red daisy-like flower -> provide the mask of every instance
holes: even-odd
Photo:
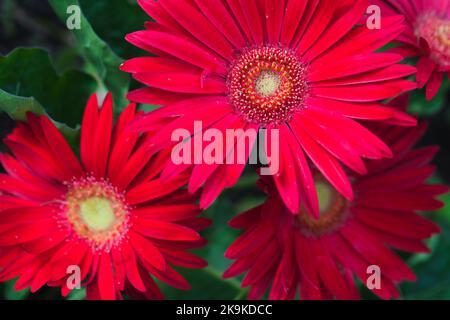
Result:
[[[18,278],[15,287],[18,291],[30,286],[33,293],[44,285],[59,286],[63,295],[67,295],[76,283],[76,269],[89,299],[112,299],[121,298],[124,291],[129,297],[156,299],[163,298],[152,276],[178,288],[186,289],[190,286],[170,265],[194,268],[204,267],[206,263],[185,250],[201,246],[203,241],[197,232],[206,226],[208,221],[196,216],[201,212],[192,195],[180,188],[188,182],[185,174],[163,184],[159,175],[169,151],[151,156],[143,147],[152,134],[141,135],[129,132],[125,128],[138,115],[135,104],[130,104],[123,112],[114,127],[111,95],[107,96],[100,111],[94,94],[87,104],[81,128],[80,163],[64,138],[51,121],[45,116],[27,115],[27,122],[21,122],[4,141],[13,154],[0,154],[0,159],[6,173],[0,173],[0,282]]]
[[[357,25],[368,6],[368,1],[300,0],[181,0],[138,0],[139,4],[156,21],[146,23],[146,30],[130,34],[125,38],[133,44],[158,56],[136,58],[126,61],[120,68],[148,86],[131,92],[128,97],[131,101],[164,105],[136,123],[136,130],[147,130],[163,117],[168,120],[165,128],[154,136],[151,142],[153,151],[171,145],[171,134],[180,127],[198,135],[193,130],[193,121],[202,121],[203,129],[218,129],[225,137],[227,129],[257,130],[267,128],[267,140],[274,136],[273,129],[279,129],[279,170],[275,177],[275,183],[285,203],[292,212],[298,212],[299,203],[303,203],[312,214],[318,215],[318,203],[309,161],[313,163],[339,192],[349,200],[353,198],[351,184],[339,161],[358,173],[367,173],[362,158],[374,159],[391,157],[392,153],[382,141],[357,121],[361,119],[387,122],[400,125],[416,125],[415,120],[398,111],[380,104],[381,100],[388,99],[415,88],[415,84],[402,78],[414,73],[416,69],[410,66],[398,64],[403,58],[398,54],[374,52],[397,37],[403,31],[402,16],[385,18],[382,30],[370,30],[364,25]],[[206,208],[223,189],[235,185],[246,164],[229,165],[196,163],[189,181],[189,189],[192,193],[204,185],[200,205]],[[191,166],[169,163],[163,173],[163,178],[182,171]],[[231,154],[232,148],[223,151],[224,158]],[[246,142],[252,146],[255,139]]]
[[[438,149],[434,147],[415,149],[411,148],[423,134],[425,125],[411,129],[399,128],[384,128],[377,131],[390,145],[397,156],[389,160],[371,161],[367,164],[369,172],[366,176],[353,175],[351,179],[355,192],[355,199],[351,202],[338,193],[318,171],[313,175],[320,202],[320,219],[314,219],[301,208],[299,215],[292,215],[284,205],[272,181],[267,177],[260,181],[261,188],[269,194],[265,203],[242,214],[231,221],[230,226],[246,230],[227,250],[226,257],[236,260],[225,273],[224,277],[233,277],[246,272],[242,287],[251,287],[248,298],[259,299],[270,287],[269,299],[294,299],[298,291],[301,299],[358,299],[359,295],[355,285],[355,275],[365,285],[372,272],[369,266],[378,266],[380,271],[380,286],[372,290],[378,296],[386,299],[398,297],[396,284],[405,280],[413,281],[416,277],[407,266],[391,249],[397,249],[408,252],[426,252],[430,251],[421,241],[440,231],[436,225],[415,212],[439,209],[443,204],[434,198],[448,190],[445,186],[425,184],[425,180],[433,174],[435,168],[428,164]]]
[[[429,101],[436,95],[442,83],[445,72],[448,79],[450,70],[450,1],[446,0],[372,0],[375,4],[379,5],[382,11],[382,15],[386,16],[402,14],[406,17],[407,26],[404,31],[397,39],[402,45],[393,49],[392,52],[396,52],[406,57],[420,57],[417,66],[417,79],[418,87],[423,88],[426,84],[426,96]]]

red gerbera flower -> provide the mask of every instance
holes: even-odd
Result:
[[[4,141],[13,154],[0,154],[0,159],[6,174],[0,173],[0,282],[18,277],[15,287],[18,291],[30,286],[33,293],[46,284],[50,286],[60,286],[63,296],[67,295],[72,289],[66,283],[72,274],[67,272],[69,266],[79,266],[81,284],[87,288],[87,299],[119,299],[124,291],[131,297],[162,298],[161,294],[152,277],[153,276],[177,288],[186,289],[190,286],[170,265],[194,268],[204,267],[206,262],[185,251],[200,246],[203,242],[197,231],[204,227],[207,221],[196,217],[200,212],[194,196],[183,190],[179,190],[187,181],[186,174],[162,184],[159,174],[169,152],[151,156],[141,146],[152,136],[130,133],[124,128],[137,116],[135,104],[130,104],[123,112],[113,128],[112,97],[108,95],[99,112],[97,99],[94,94],[88,102],[81,127],[80,163],[63,137],[47,117],[27,114],[27,122],[19,122],[15,130]]]
[[[259,299],[270,286],[269,299],[293,299],[299,290],[301,299],[355,299],[359,297],[354,281],[354,275],[365,284],[372,273],[368,273],[368,266],[377,265],[381,272],[381,287],[372,291],[384,299],[399,297],[395,284],[405,280],[413,281],[416,277],[407,266],[391,249],[398,249],[408,252],[426,252],[430,251],[421,241],[440,231],[436,225],[416,213],[416,211],[435,210],[443,205],[435,197],[447,191],[446,186],[425,184],[425,180],[431,176],[435,168],[429,164],[438,148],[430,147],[413,150],[412,147],[423,134],[425,125],[413,129],[393,128],[376,130],[389,144],[396,155],[393,159],[368,162],[369,173],[365,176],[353,175],[351,180],[356,196],[352,202],[344,198],[317,172],[314,178],[320,201],[320,219],[314,219],[301,209],[298,215],[292,215],[284,205],[271,180],[266,177],[259,185],[269,194],[265,203],[242,214],[229,222],[232,227],[245,229],[244,234],[237,239],[226,252],[226,257],[236,260],[225,273],[224,277],[232,277],[247,272],[241,286],[251,286],[249,299]]]
[[[450,1],[445,0],[371,0],[382,8],[382,15],[388,16],[401,14],[406,17],[407,26],[404,31],[396,40],[402,43],[402,45],[393,49],[392,52],[397,52],[406,57],[415,57],[419,56],[417,78],[418,87],[423,88],[426,84],[426,96],[429,101],[436,95],[441,85],[445,72],[449,78],[450,66]]]
[[[193,133],[193,121],[202,121],[203,129],[213,128],[225,134],[226,129],[253,129],[268,128],[267,135],[271,137],[273,128],[280,130],[280,168],[274,182],[290,211],[297,212],[301,201],[313,213],[318,214],[318,202],[308,162],[309,158],[337,190],[349,200],[353,197],[351,184],[337,159],[359,174],[367,172],[362,158],[378,159],[392,156],[391,151],[380,139],[355,120],[360,119],[389,122],[400,125],[416,125],[415,120],[398,111],[383,105],[378,101],[391,98],[416,87],[414,83],[401,78],[415,73],[415,68],[397,63],[403,59],[399,54],[373,52],[398,36],[403,31],[402,16],[385,18],[382,30],[371,30],[358,23],[368,6],[367,1],[301,0],[269,0],[263,1],[211,0],[139,0],[140,5],[157,22],[148,22],[145,30],[130,34],[125,38],[133,44],[158,56],[134,58],[122,64],[122,70],[132,73],[134,78],[148,86],[131,92],[127,98],[139,102],[165,106],[145,117],[136,124],[136,130],[147,130],[162,117],[167,119],[167,126],[151,139],[152,151],[169,145],[172,132],[176,129],[183,128]],[[223,189],[236,183],[244,168],[244,164],[226,165],[195,164],[189,183],[191,193],[204,186],[200,206],[207,207]],[[185,170],[190,166],[170,163],[163,173],[163,177]],[[231,153],[227,148],[223,154],[224,158]],[[254,138],[248,142],[253,146]]]

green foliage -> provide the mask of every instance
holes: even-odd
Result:
[[[130,44],[124,40],[126,35],[133,32],[144,28],[143,23],[147,20],[151,20],[148,16],[139,6],[135,0],[112,0],[106,1],[78,0],[81,8],[93,29],[111,48],[118,56],[127,59],[144,55],[144,51]]]
[[[71,126],[76,126],[81,120],[85,104],[91,93],[94,92],[97,86],[96,81],[90,75],[78,70],[69,70],[60,75],[58,75],[53,66],[48,53],[41,49],[27,49],[21,48],[13,51],[5,57],[0,57],[0,89],[14,95],[24,97],[33,97],[39,104],[44,105],[48,114],[56,120],[67,124]],[[27,105],[36,109],[36,105]]]
[[[450,257],[449,253],[450,245],[450,192],[440,198],[445,204],[444,208],[430,215],[441,228],[441,233],[435,236],[428,241],[428,245],[431,250],[431,254],[417,254],[412,256],[408,261],[409,265],[415,273],[417,277],[417,282],[413,283],[407,283],[402,286],[402,298],[410,300],[418,299],[423,300],[446,300],[450,299]]]
[[[126,102],[125,97],[129,87],[129,76],[118,69],[123,60],[115,54],[111,48],[96,33],[83,13],[81,16],[81,28],[72,30],[78,42],[77,44],[80,51],[83,56],[95,72],[95,74],[102,82],[110,92],[112,92],[115,100],[116,112],[120,112],[120,108],[126,107]],[[79,5],[78,0],[49,0],[50,4],[60,19],[65,23],[69,16],[67,13],[67,8],[72,5]],[[116,14],[116,12],[109,12],[110,16]]]
[[[427,259],[420,259],[416,261],[412,261],[412,268],[417,277],[417,282],[405,284],[403,286],[403,299],[423,299],[432,300],[450,299],[450,257],[449,253],[450,243],[450,225],[448,221],[441,219],[438,222],[442,229],[442,233],[435,237],[433,250],[431,254],[429,254]]]
[[[437,115],[446,105],[446,95],[450,87],[449,81],[444,81],[438,93],[431,101],[427,101],[425,95],[425,89],[417,90],[412,93],[412,97],[409,109],[410,112],[417,115],[421,117],[429,117]]]
[[[15,280],[11,280],[11,281],[6,282],[3,289],[4,289],[4,294],[6,299],[9,300],[21,300],[26,299],[29,294],[29,289],[25,289],[20,291],[16,291],[14,288]]]
[[[86,295],[86,290],[83,288],[79,289],[76,289],[71,292],[67,297],[67,300],[81,300],[85,299]]]
[[[42,115],[47,114],[46,110],[42,107],[36,99],[31,97],[23,97],[10,94],[0,89],[0,110],[7,113],[12,119],[22,121],[26,119],[26,113],[31,112],[37,115]],[[76,138],[78,134],[78,130],[71,128],[65,124],[53,121],[55,124],[64,135],[72,143]]]

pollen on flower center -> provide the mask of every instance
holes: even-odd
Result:
[[[256,92],[263,97],[267,98],[273,96],[278,90],[280,86],[281,82],[280,75],[276,73],[268,71],[263,71],[256,80]]]
[[[79,212],[82,219],[90,229],[97,231],[103,231],[108,229],[116,220],[112,207],[111,201],[105,198],[97,197],[92,197],[80,202],[79,207]]]
[[[439,15],[433,12],[428,12],[418,17],[415,29],[415,34],[418,39],[422,38],[426,40],[429,46],[431,51],[430,55],[440,66],[450,66],[450,21],[444,18],[440,18]]]
[[[249,122],[265,125],[270,124],[276,124],[290,120],[294,112],[302,108],[308,92],[308,85],[306,79],[307,67],[291,50],[275,47],[264,47],[253,49],[248,49],[241,54],[232,65],[228,79],[230,100],[237,111]]]
[[[318,196],[320,217],[317,219],[313,217],[304,209],[301,210],[298,216],[298,224],[301,231],[305,236],[317,237],[332,231],[340,226],[348,216],[348,205],[347,200],[340,195],[322,176],[315,177],[315,184]]]
[[[73,231],[76,236],[87,241],[94,250],[104,250],[108,251],[122,240],[126,235],[129,228],[129,208],[125,202],[122,194],[107,181],[90,177],[72,181],[68,185],[68,189],[63,210],[62,223],[67,222],[68,227]]]

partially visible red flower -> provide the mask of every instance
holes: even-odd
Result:
[[[13,154],[0,154],[0,160],[6,173],[0,173],[0,282],[16,278],[15,289],[20,290],[30,286],[33,293],[45,285],[61,287],[62,295],[66,296],[71,290],[75,280],[72,276],[76,271],[69,266],[79,266],[80,279],[89,299],[112,299],[121,298],[124,292],[131,298],[161,299],[162,295],[154,281],[153,277],[181,289],[188,289],[189,285],[171,265],[193,268],[205,267],[206,263],[185,250],[198,247],[204,243],[197,232],[206,226],[207,221],[196,216],[201,213],[194,196],[180,188],[187,183],[186,174],[163,184],[159,176],[168,153],[162,152],[152,156],[142,147],[151,137],[151,133],[144,135],[129,132],[125,128],[138,115],[135,104],[130,104],[123,112],[114,126],[113,119],[112,97],[108,94],[99,112],[97,99],[94,94],[87,104],[81,128],[80,163],[62,135],[47,117],[28,114],[26,122],[19,122],[14,130],[4,141]]]
[[[446,0],[371,0],[381,7],[382,15],[387,16],[401,14],[405,16],[407,26],[404,31],[397,39],[402,45],[390,51],[401,54],[406,57],[419,57],[417,77],[418,88],[423,88],[426,84],[426,96],[429,101],[436,95],[442,83],[445,73],[449,78],[450,66],[450,1]]]
[[[400,125],[415,125],[416,121],[401,112],[385,106],[379,102],[416,88],[416,83],[402,79],[416,72],[414,67],[398,64],[403,58],[398,54],[374,52],[399,36],[403,29],[401,16],[384,18],[382,30],[370,30],[358,22],[368,7],[367,0],[268,0],[264,1],[246,0],[138,0],[139,4],[156,21],[146,23],[146,30],[130,34],[125,38],[133,44],[158,56],[134,58],[125,62],[120,69],[133,74],[134,78],[148,86],[129,93],[128,98],[137,102],[164,105],[136,123],[136,130],[148,130],[162,118],[167,119],[166,127],[151,139],[152,151],[171,145],[170,139],[173,130],[183,128],[193,133],[193,121],[202,121],[204,130],[212,128],[224,133],[228,129],[254,129],[267,128],[270,134],[273,129],[280,129],[280,169],[274,180],[283,200],[292,212],[298,211],[301,202],[313,214],[318,215],[318,202],[310,169],[310,160],[345,198],[352,200],[353,194],[350,182],[339,161],[359,174],[367,172],[362,158],[376,159],[389,157],[393,154],[380,139],[357,121],[361,119],[385,122]],[[194,165],[188,188],[192,193],[204,185],[200,204],[204,208],[210,205],[223,189],[234,185],[244,169],[244,164],[210,165],[204,163]],[[163,176],[170,176],[191,167],[170,163],[164,171]],[[230,154],[230,150],[225,150],[224,157]]]
[[[259,184],[269,195],[265,203],[242,214],[232,220],[230,226],[246,230],[227,250],[226,257],[236,260],[225,273],[224,277],[233,277],[246,272],[242,283],[243,287],[251,286],[248,298],[258,300],[269,288],[269,299],[293,299],[298,292],[301,299],[359,299],[359,294],[355,285],[355,275],[364,285],[373,271],[368,272],[368,266],[375,265],[381,269],[381,287],[372,291],[380,297],[386,299],[399,297],[396,284],[404,280],[415,281],[415,275],[392,249],[397,249],[408,252],[430,252],[422,241],[440,231],[435,224],[421,216],[416,212],[440,209],[443,204],[434,198],[448,191],[446,186],[426,184],[426,180],[436,171],[429,163],[437,151],[435,147],[411,149],[424,132],[425,125],[413,129],[395,128],[385,128],[376,131],[391,147],[396,156],[390,160],[372,161],[368,163],[369,174],[365,176],[352,175],[351,181],[355,192],[355,198],[352,202],[344,198],[316,171],[315,182],[320,202],[320,217],[317,221],[301,209],[298,215],[292,215],[284,205],[272,181],[266,177]]]

